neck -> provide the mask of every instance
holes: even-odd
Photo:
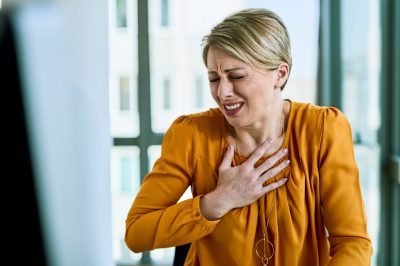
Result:
[[[266,112],[266,114],[262,121],[260,121],[256,124],[249,127],[236,127],[232,130],[234,130],[233,135],[236,140],[240,145],[240,150],[244,154],[248,154],[252,152],[255,148],[259,146],[263,143],[268,139],[273,139],[276,143],[277,139],[283,142],[286,112],[285,111],[285,101],[281,100],[274,105],[270,107]]]

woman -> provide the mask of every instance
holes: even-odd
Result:
[[[203,58],[208,71],[211,93],[219,107],[206,112],[179,117],[171,126],[164,137],[161,156],[145,179],[128,215],[126,223],[126,243],[135,252],[192,243],[184,265],[369,265],[372,248],[367,232],[366,220],[354,154],[350,126],[340,110],[283,100],[281,94],[289,76],[291,65],[290,45],[288,33],[282,20],[273,12],[262,9],[247,9],[231,15],[214,28],[204,40]],[[192,187],[193,199],[176,203],[188,186]]]

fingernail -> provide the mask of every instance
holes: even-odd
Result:
[[[269,144],[273,143],[274,140],[271,138],[270,137],[267,141]]]
[[[286,154],[288,151],[288,149],[287,148],[283,148],[282,151],[282,153]]]
[[[283,182],[287,182],[287,178],[283,178]]]
[[[286,165],[288,165],[290,162],[290,160],[285,160],[284,163]]]
[[[227,150],[228,151],[232,150],[231,149],[231,145],[228,145]]]

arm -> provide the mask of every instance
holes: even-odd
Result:
[[[185,244],[201,238],[213,231],[218,221],[207,221],[202,215],[200,211],[200,196],[178,203],[177,202],[186,189],[192,183],[192,173],[195,155],[193,130],[189,118],[181,117],[176,120],[167,132],[163,140],[161,157],[156,162],[151,172],[146,176],[126,219],[126,223],[125,242],[130,249],[136,252],[140,252],[157,248],[175,246]]]
[[[323,220],[329,234],[331,265],[370,265],[370,259],[372,251],[371,243],[367,231],[366,218],[360,186],[358,170],[354,156],[354,152],[351,131],[349,124],[345,117],[336,109],[326,109],[323,120],[320,156],[320,184],[321,198],[323,213]]]

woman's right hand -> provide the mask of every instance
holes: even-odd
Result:
[[[281,149],[257,167],[255,167],[256,162],[272,147],[272,141],[266,141],[253,152],[247,160],[240,165],[232,167],[232,162],[234,155],[234,149],[230,144],[219,169],[219,176],[217,185],[215,190],[202,197],[200,203],[200,208],[204,217],[209,220],[215,220],[220,218],[232,209],[246,206],[252,203],[265,194],[285,184],[287,179],[283,178],[266,186],[262,185],[270,179],[280,172],[289,165],[290,161],[286,160],[274,167],[275,163],[287,154],[287,149]]]

